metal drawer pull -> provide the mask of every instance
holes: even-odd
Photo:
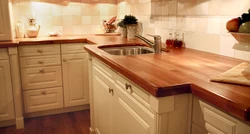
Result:
[[[42,53],[44,51],[41,49],[37,49],[37,52]]]
[[[44,91],[40,92],[44,95],[46,94],[46,91]]]
[[[40,71],[39,69],[40,73],[44,73],[44,69],[40,69]]]
[[[38,61],[39,64],[43,64],[45,62],[43,61]]]
[[[112,93],[113,95],[113,89],[109,88],[109,93]]]
[[[132,86],[131,85],[126,83],[125,86],[126,90],[128,90],[130,88],[132,91]]]

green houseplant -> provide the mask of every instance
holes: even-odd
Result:
[[[117,24],[120,28],[121,29],[121,33],[122,37],[126,38],[127,36],[127,29],[123,19]]]
[[[138,25],[137,18],[135,16],[131,15],[125,15],[123,21],[123,22],[126,26],[127,30],[127,35],[128,39],[133,39],[136,37],[134,36],[137,30],[137,23]]]

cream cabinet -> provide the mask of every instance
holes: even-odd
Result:
[[[190,123],[189,123],[191,115],[191,110],[190,110],[192,98],[187,94],[166,97],[160,98],[156,98],[141,88],[118,73],[114,71],[108,66],[103,63],[94,57],[90,58],[90,82],[91,88],[90,92],[91,118],[91,133],[104,134],[174,134],[186,134],[190,133]],[[181,129],[176,129],[181,125]]]
[[[81,43],[74,43],[72,44],[62,44],[61,48],[62,56],[62,67],[63,81],[64,97],[64,101],[65,107],[69,107],[82,105],[87,104],[89,103],[88,76],[88,55],[83,49],[85,44]]]
[[[14,109],[13,97],[12,88],[11,75],[9,61],[8,59],[4,60],[1,60],[0,58],[0,122],[3,121],[7,120],[11,120],[15,118]],[[2,54],[2,56],[7,54],[7,53],[7,49],[0,49],[0,51],[2,51],[2,53],[0,52],[0,56]],[[6,52],[6,53],[3,53],[3,50],[5,50]],[[6,58],[8,58],[7,56]]]
[[[95,132],[98,134],[115,134],[113,130],[114,128],[113,126],[115,112],[114,114],[114,97],[113,88],[111,84],[108,83],[113,83],[115,82],[110,79],[106,79],[109,78],[97,67],[95,67],[93,71],[93,94],[95,114]],[[110,82],[105,82],[108,81]]]
[[[37,112],[59,108],[63,108],[63,100],[62,77],[61,60],[60,49],[60,44],[46,44],[44,45],[38,45],[20,46],[19,49],[20,62],[22,87],[23,91],[24,109],[25,113]]]
[[[202,116],[203,114],[202,120],[204,120],[204,124],[205,128],[206,129],[208,134],[249,134],[250,132],[250,126],[229,115],[228,114],[223,112],[207,103],[200,100],[199,101],[200,107],[202,111]]]
[[[39,112],[49,110],[53,110],[61,108],[62,111],[67,110],[71,107],[81,106],[85,105],[89,103],[88,74],[88,56],[84,48],[85,43],[70,43],[66,44],[55,44],[33,45],[21,46],[19,47],[20,65],[23,94],[24,102],[24,107],[25,113]]]
[[[1,0],[0,3],[0,40],[12,40],[13,37],[12,36],[11,22],[10,11],[9,1],[7,0]]]

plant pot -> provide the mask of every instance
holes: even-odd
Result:
[[[127,25],[127,38],[130,39],[135,39],[135,35],[137,31],[137,24],[130,24],[132,25]]]
[[[120,33],[121,31],[121,36],[124,38],[128,37],[127,36],[127,29],[125,28],[121,28]]]

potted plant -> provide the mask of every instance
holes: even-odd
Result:
[[[117,25],[120,27],[121,31],[121,33],[122,37],[126,38],[127,36],[127,29],[125,23],[124,25],[124,20],[121,20]]]
[[[134,34],[135,35],[137,29],[137,25],[138,23],[136,17],[132,15],[125,15],[124,20],[123,18],[123,23],[126,25],[127,29],[127,35],[128,39],[134,39],[135,38]]]

